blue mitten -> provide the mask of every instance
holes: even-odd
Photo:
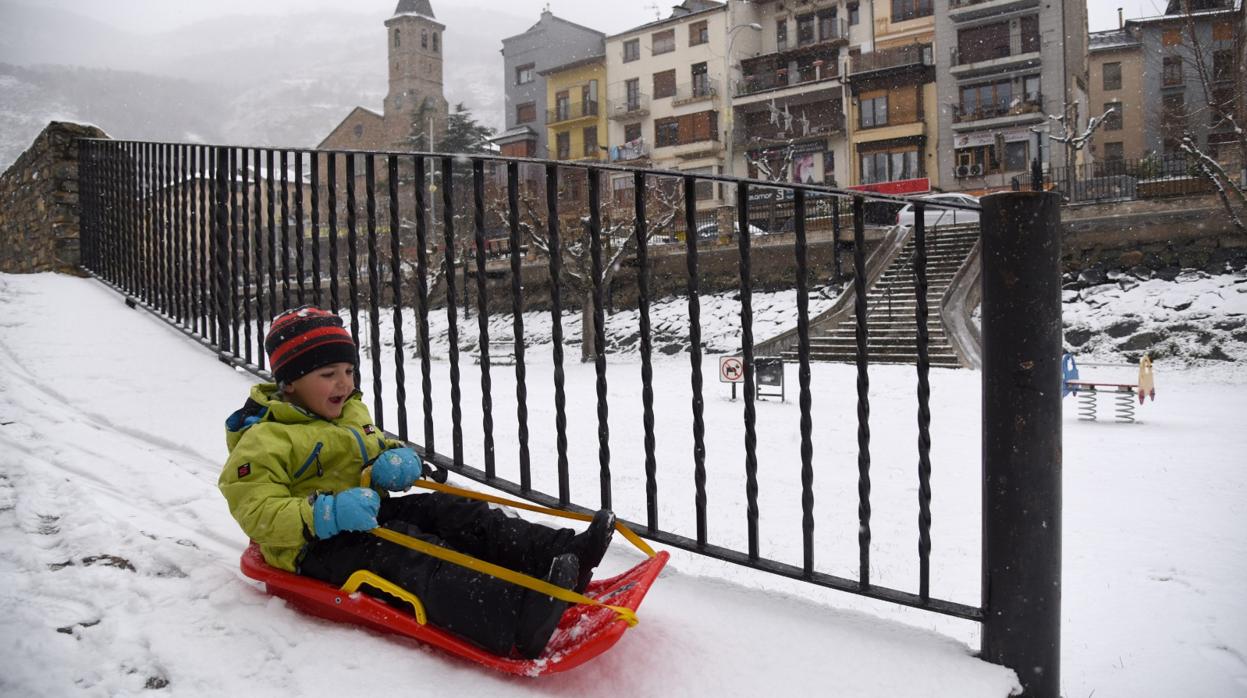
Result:
[[[366,531],[378,527],[377,515],[380,505],[380,496],[374,491],[367,488],[352,488],[333,495],[323,494],[317,496],[313,506],[315,536],[324,539],[331,537],[342,531]]]
[[[418,455],[410,448],[404,447],[385,451],[372,463],[371,483],[375,486],[391,491],[403,491],[409,488],[422,474],[422,464]]]

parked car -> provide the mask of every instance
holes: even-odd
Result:
[[[924,222],[926,228],[956,225],[975,224],[979,222],[979,212],[975,210],[953,209],[930,205],[925,207]],[[932,204],[979,205],[979,197],[959,193],[938,193],[916,197]],[[895,224],[911,226],[915,223],[914,205],[910,203],[904,205],[897,214]]]
[[[697,226],[697,232],[698,240],[713,240],[718,238],[720,233],[718,223],[707,223]],[[751,223],[749,226],[750,235],[756,237],[766,235],[766,231]],[[738,223],[734,222],[733,227],[733,234],[739,233],[739,227]]]

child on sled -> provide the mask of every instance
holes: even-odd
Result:
[[[218,484],[242,530],[259,544],[267,564],[339,586],[356,570],[367,569],[411,592],[421,600],[430,624],[459,635],[498,655],[507,656],[513,649],[528,660],[541,655],[568,603],[418,552],[368,533],[379,525],[582,593],[609,545],[616,517],[607,510],[599,511],[585,532],[552,528],[513,517],[482,502],[439,492],[392,496],[409,488],[422,474],[422,462],[412,450],[386,438],[373,423],[354,381],[357,346],[337,315],[308,306],[276,316],[264,342],[276,382],[254,386],[247,402],[226,421],[229,455]],[[371,465],[371,487],[361,487],[361,472]]]

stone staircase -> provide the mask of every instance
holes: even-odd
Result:
[[[867,354],[871,363],[902,364],[917,364],[917,336],[915,324],[916,301],[912,265],[914,241],[912,233],[903,247],[867,294],[868,334]],[[946,336],[940,314],[941,302],[953,278],[978,241],[978,226],[931,230],[927,231],[928,329],[929,335],[928,354],[931,366],[960,367],[962,363]],[[856,313],[851,309],[839,322],[827,327],[812,326],[810,339],[812,361],[856,362]],[[785,360],[797,361],[797,352],[785,349],[782,354]]]

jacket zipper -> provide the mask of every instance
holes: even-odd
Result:
[[[318,476],[323,476],[323,470],[319,458],[319,454],[323,446],[323,442],[317,442],[311,453],[304,463],[294,474],[295,479],[299,478],[310,466],[314,461],[316,463]]]

